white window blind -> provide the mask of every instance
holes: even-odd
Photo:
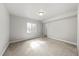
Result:
[[[27,33],[33,33],[37,32],[37,28],[36,24],[32,23],[27,23]]]

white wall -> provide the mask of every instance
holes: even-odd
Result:
[[[42,30],[43,36],[47,35],[47,31],[46,26],[43,22],[43,25]]]
[[[78,54],[79,56],[79,4],[78,7],[78,11],[77,16],[78,14],[77,23],[77,42]]]
[[[17,16],[11,15],[10,20],[11,18],[10,25],[11,23],[10,27],[11,31],[10,32],[10,36],[11,42],[15,42],[29,39],[37,37],[40,37],[42,33],[41,28],[42,30],[42,25],[40,21],[32,20],[30,20],[30,19]],[[26,27],[27,22],[29,22],[37,24],[37,32],[35,33],[31,33],[29,34],[25,31],[27,31],[27,25]]]
[[[69,17],[61,19],[56,19],[58,20],[51,21],[45,24],[47,28],[47,36],[50,38],[59,40],[67,42],[72,44],[76,44],[77,40],[77,16],[72,16],[74,17]]]
[[[9,15],[3,4],[0,4],[0,55],[2,55],[7,47],[9,42],[8,43],[9,39]]]

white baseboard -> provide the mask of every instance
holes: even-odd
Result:
[[[4,52],[5,52],[9,45],[9,42],[7,42],[2,51],[1,55],[0,56],[3,56]]]
[[[9,43],[13,43],[23,41],[32,39],[39,38],[41,37],[35,37],[33,38],[26,39],[24,38],[12,40],[9,41]]]
[[[10,40],[9,43],[13,43],[23,41],[27,39],[16,39],[14,40]]]
[[[61,39],[53,38],[49,38],[48,36],[49,39],[53,39],[65,42],[73,45],[77,46],[77,43],[72,42]]]
[[[51,38],[48,37],[49,39],[53,39],[65,42],[76,46],[77,44],[76,43],[64,40],[63,39]],[[19,41],[30,40],[28,39],[18,39],[20,40],[15,40],[8,42],[10,43],[21,42]],[[30,38],[33,39],[38,38],[40,37],[36,37],[34,38]]]

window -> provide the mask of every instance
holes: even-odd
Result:
[[[37,32],[37,28],[36,24],[32,23],[27,23],[27,33],[33,33]]]

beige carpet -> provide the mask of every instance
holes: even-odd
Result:
[[[38,39],[34,39],[20,42],[16,43],[14,43],[10,44],[8,48],[4,54],[4,56],[77,56],[77,47],[73,45],[69,44],[59,41],[53,39],[41,38],[36,38]]]

